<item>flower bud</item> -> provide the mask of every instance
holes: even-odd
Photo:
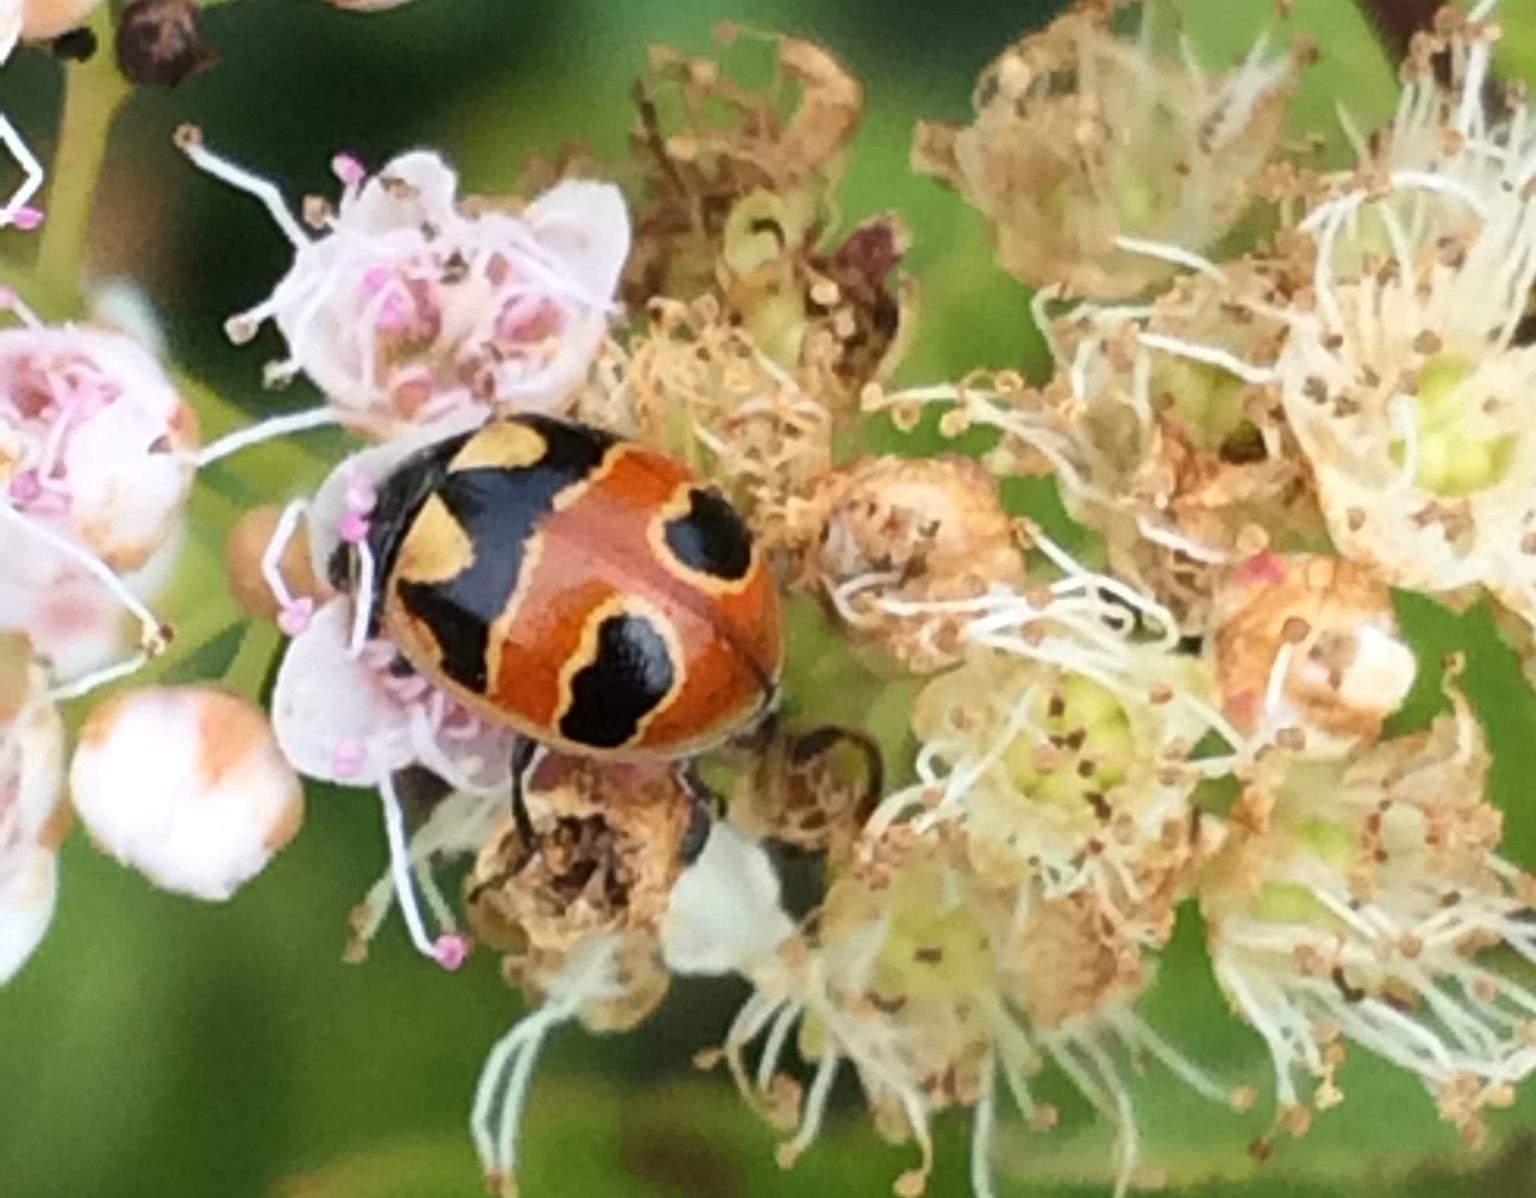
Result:
[[[127,77],[137,83],[173,87],[193,75],[208,69],[218,61],[218,56],[203,38],[196,0],[135,0],[123,9],[119,19],[116,45],[119,65]]]
[[[226,571],[231,593],[242,609],[251,616],[275,620],[282,614],[283,606],[264,575],[263,563],[283,515],[283,509],[275,505],[265,505],[250,509],[231,528],[225,542]],[[315,574],[308,535],[301,524],[280,554],[275,568],[295,599],[309,599],[313,607],[325,602],[333,595],[330,586]]]
[[[972,599],[996,587],[1019,588],[1025,583],[1025,565],[1012,521],[998,498],[995,480],[979,465],[965,458],[908,459],[885,457],[864,460],[832,477],[825,485],[820,533],[808,556],[807,571],[846,622],[879,644],[913,672],[930,672],[959,660],[966,613],[944,611],[944,601]]]
[[[1289,727],[1304,733],[1311,753],[1330,753],[1376,739],[1384,721],[1405,699],[1417,673],[1415,656],[1399,635],[1388,589],[1362,566],[1343,559],[1309,555],[1282,556],[1264,552],[1235,570],[1218,594],[1212,641],[1217,679],[1226,715],[1246,734],[1270,735]]]
[[[246,700],[210,687],[152,687],[122,694],[96,709],[83,727],[69,773],[74,804],[97,846],[167,890],[213,901],[228,899],[294,837],[303,818],[303,795],[299,780],[280,752],[264,714]]]

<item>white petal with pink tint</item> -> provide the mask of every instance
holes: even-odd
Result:
[[[573,179],[560,182],[531,203],[523,215],[539,242],[565,263],[571,277],[580,281],[594,300],[600,302],[611,298],[615,293],[631,247],[631,229],[628,211],[620,190],[610,183]]]
[[[375,786],[383,775],[405,767],[412,759],[409,714],[384,687],[377,671],[348,652],[353,607],[348,599],[339,596],[318,609],[306,630],[292,640],[278,672],[271,703],[274,730],[283,752],[295,769],[310,778],[356,786]]]
[[[318,578],[328,578],[331,558],[341,541],[340,524],[349,507],[348,493],[361,479],[377,489],[392,472],[414,453],[441,438],[472,428],[486,418],[483,411],[465,410],[449,423],[428,428],[408,428],[395,437],[351,455],[338,465],[321,484],[306,510],[313,569]]]
[[[0,723],[0,874],[5,873],[9,856],[51,839],[48,830],[56,815],[63,794],[65,728],[56,706],[42,696],[47,676],[39,667],[30,667],[32,677],[22,700],[22,708],[9,723]]]
[[[262,711],[241,697],[209,687],[152,687],[125,693],[98,707],[84,725],[69,774],[74,805],[98,847],[167,890],[211,901],[226,900],[260,871],[297,831],[304,815],[301,782],[284,758]]]
[[[56,898],[56,847],[67,824],[59,819],[63,785],[64,728],[56,707],[46,696],[47,675],[39,666],[25,662],[25,646],[13,640],[0,646],[0,707],[5,711],[0,723],[0,986],[13,977],[36,948],[51,922]]]
[[[349,598],[337,597],[318,609],[306,630],[292,640],[278,674],[272,701],[273,722],[279,744],[293,766],[308,777],[353,786],[376,786],[384,776],[415,762],[432,770],[458,789],[478,793],[501,789],[509,785],[513,733],[476,718],[419,675],[392,673],[396,652],[387,641],[372,641],[356,657],[348,650],[354,612]]]
[[[53,919],[57,896],[57,854],[49,849],[34,846],[7,870],[0,870],[0,987],[10,981],[33,954],[44,937]]]
[[[0,0],[0,65],[4,64],[8,59],[20,37],[23,17],[23,7],[22,0]]]
[[[455,216],[454,206],[458,187],[457,175],[441,156],[432,151],[418,150],[397,156],[358,190],[346,196],[339,206],[338,225],[349,230],[382,234],[420,226],[424,221],[439,224]]]
[[[125,656],[134,643],[137,624],[102,583],[56,550],[36,542],[13,526],[0,525],[0,559],[7,563],[0,575],[0,631],[18,631],[30,637],[38,657],[47,660],[59,681],[70,680]],[[179,527],[140,569],[121,578],[128,591],[148,601],[167,587],[183,550],[184,532]]]

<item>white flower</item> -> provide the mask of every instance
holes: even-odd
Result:
[[[1286,1121],[1299,1132],[1309,1120],[1298,1081],[1312,1078],[1311,1105],[1323,1110],[1342,1099],[1337,1072],[1349,1044],[1355,1044],[1418,1076],[1470,1144],[1484,1136],[1481,1109],[1512,1101],[1513,1085],[1536,1069],[1536,994],[1522,975],[1536,959],[1536,939],[1527,918],[1536,885],[1495,853],[1501,830],[1500,814],[1483,800],[1489,759],[1480,728],[1463,701],[1453,694],[1456,709],[1421,733],[1379,742],[1348,761],[1308,762],[1276,754],[1263,762],[1228,819],[1228,842],[1201,881],[1201,898],[1216,975],[1237,1009],[1263,1036],[1273,1059],[1277,1094]]]
[[[887,797],[869,824],[876,832],[900,818],[919,836],[940,836],[947,827],[961,833],[972,870],[1027,905],[1038,884],[1047,898],[1089,889],[1147,944],[1160,944],[1172,925],[1166,882],[1181,875],[1199,848],[1191,833],[1191,794],[1204,775],[1229,768],[1231,759],[1192,760],[1193,749],[1208,732],[1222,734],[1235,749],[1239,742],[1212,708],[1213,688],[1201,663],[1153,645],[1118,645],[1107,635],[1099,645],[1083,646],[1045,636],[1030,651],[1061,654],[1064,666],[1031,659],[1003,648],[973,648],[964,665],[930,682],[913,705],[913,727],[920,740],[916,784]]]
[[[288,344],[290,357],[271,369],[276,382],[303,371],[325,392],[339,419],[371,435],[388,438],[404,428],[502,405],[537,411],[557,410],[587,370],[604,334],[630,239],[628,213],[615,186],[577,179],[562,182],[518,212],[489,204],[472,209],[457,199],[457,176],[437,155],[422,150],[401,155],[371,178],[355,160],[340,156],[336,168],[345,185],[337,212],[323,221],[324,235],[312,239],[289,213],[273,187],[203,149],[198,131],[184,128],[179,143],[197,165],[263,200],[295,247],[294,265],[267,300],[228,325],[235,340],[247,340],[263,320],[273,319]]]
[[[1160,1061],[1201,1095],[1226,1104],[1232,1097],[1157,1035],[1129,1006],[1146,977],[1134,948],[1130,965],[1101,967],[1105,920],[1101,911],[1079,920],[1057,918],[1058,903],[1044,903],[1034,915],[1016,913],[1011,896],[987,886],[939,842],[898,833],[872,846],[878,874],[842,877],[832,885],[812,930],[746,971],[757,990],[739,1012],[726,1039],[724,1056],[742,1092],[769,1120],[794,1134],[780,1148],[779,1163],[790,1166],[819,1134],[840,1063],[852,1065],[883,1137],[916,1142],[922,1162],[896,1181],[896,1194],[908,1198],[923,1192],[933,1165],[932,1115],[955,1105],[972,1110],[971,1184],[975,1198],[994,1195],[990,1151],[1007,1097],[1037,1129],[1053,1125],[1055,1110],[1035,1101],[1027,1079],[1051,1058],[1088,1099],[1119,1124],[1118,1194],[1127,1185],[1139,1151],[1134,1108],[1114,1050],[1117,1044]],[[791,1042],[814,1069],[808,1088],[779,1070]],[[749,1069],[743,1053],[761,1037],[758,1061]]]
[[[196,439],[192,414],[154,358],[134,340],[122,334],[70,326],[0,329],[0,478],[14,509],[72,538],[115,570],[127,572],[141,567],[174,530],[191,485],[193,465],[186,452]]]
[[[183,512],[193,479],[195,430],[191,412],[153,357],[128,336],[100,330],[30,324],[0,331],[0,539],[0,556],[9,564],[0,586],[0,626],[25,633],[60,676],[73,677],[103,664],[120,646],[124,611],[139,620],[142,647],[149,653],[164,647],[164,632],[142,598],[166,582],[179,550]]]
[[[97,847],[141,872],[161,888],[214,902],[228,899],[294,837],[303,819],[303,795],[299,780],[278,749],[264,714],[243,698],[207,687],[152,687],[127,692],[98,707],[83,726],[69,772],[73,802]]]
[[[1419,248],[1406,243],[1377,269],[1344,283],[1332,277],[1328,221],[1318,247],[1316,310],[1291,312],[1292,333],[1276,366],[1288,420],[1314,471],[1329,531],[1341,554],[1369,565],[1392,585],[1446,595],[1484,587],[1527,621],[1536,621],[1536,505],[1531,500],[1536,460],[1536,348],[1515,342],[1536,272],[1536,229],[1527,202],[1495,193],[1473,233]]]
[[[132,630],[143,631],[144,615],[125,607],[124,597],[131,598],[141,608],[169,585],[179,561],[186,536],[178,529],[143,566],[133,573],[114,577],[110,588],[75,556],[48,545],[39,546],[31,534],[0,523],[0,549],[8,566],[0,579],[0,628],[23,632],[30,638],[39,657],[47,661],[55,677],[62,680],[86,679],[120,658],[133,642]]]

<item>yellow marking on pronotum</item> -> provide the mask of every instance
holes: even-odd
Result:
[[[457,472],[483,468],[523,469],[536,465],[547,453],[547,442],[542,435],[530,427],[510,421],[494,421],[482,427],[461,448],[449,464],[449,472]]]
[[[395,579],[426,584],[447,582],[457,577],[473,565],[476,553],[473,541],[439,496],[431,495],[423,504],[413,521],[399,551],[394,570]]]

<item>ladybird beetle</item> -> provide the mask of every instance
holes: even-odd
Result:
[[[781,620],[774,581],[744,522],[725,498],[682,463],[655,450],[587,426],[536,415],[497,417],[474,430],[430,444],[403,462],[380,485],[367,541],[373,560],[373,625],[390,635],[406,662],[475,711],[540,744],[568,752],[624,759],[685,759],[723,740],[772,709],[782,657]],[[335,568],[340,586],[358,569],[358,554],[344,546]]]

